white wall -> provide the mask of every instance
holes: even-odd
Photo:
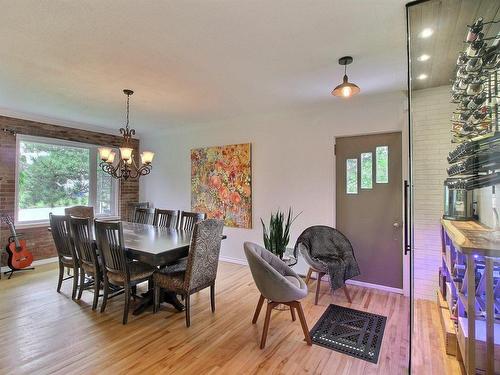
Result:
[[[447,176],[446,169],[448,165],[446,157],[454,147],[451,143],[451,128],[450,117],[457,105],[450,103],[450,86],[444,86],[428,89],[415,91],[412,96],[413,136],[414,218],[414,280],[416,298],[422,298],[435,300],[435,293],[438,286],[438,270],[441,264],[440,220],[443,214],[443,183]]]
[[[224,228],[228,238],[223,242],[222,255],[244,261],[243,241],[262,243],[261,217],[268,221],[270,212],[278,208],[285,209],[291,206],[296,213],[304,211],[293,225],[290,246],[294,245],[296,239],[303,229],[314,224],[335,225],[334,159],[333,148],[335,137],[349,135],[401,130],[406,122],[406,98],[402,91],[374,96],[358,96],[346,101],[331,97],[328,102],[299,111],[289,111],[271,114],[263,114],[226,120],[215,123],[197,124],[180,131],[167,131],[144,135],[141,139],[141,148],[155,151],[154,169],[150,176],[141,179],[141,199],[152,201],[156,207],[176,209],[190,209],[190,150],[197,147],[223,145],[248,142],[252,142],[253,196],[253,229]],[[305,272],[305,266],[300,264],[295,270]]]

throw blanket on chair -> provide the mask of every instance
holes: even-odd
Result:
[[[306,251],[306,261],[311,260],[313,264],[309,264],[314,268],[329,275],[330,283],[332,291],[333,291],[345,285],[345,281],[359,275],[360,273],[359,267],[354,255],[352,246],[349,241],[342,233],[335,229],[327,226],[314,226],[305,230],[299,237],[295,246],[295,251],[302,245],[301,252]]]

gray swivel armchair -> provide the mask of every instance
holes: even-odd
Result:
[[[307,296],[308,292],[307,286],[301,278],[290,268],[277,257],[259,245],[249,242],[244,242],[244,248],[245,254],[249,264],[254,281],[261,294],[256,309],[252,322],[252,325],[256,323],[265,299],[267,299],[267,307],[260,347],[262,350],[265,346],[271,313],[273,308],[281,304],[289,306],[291,312],[292,320],[295,321],[295,310],[297,311],[307,344],[312,345],[306,320],[301,305],[300,300]]]

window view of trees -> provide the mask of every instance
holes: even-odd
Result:
[[[42,139],[38,141],[29,137],[19,141],[18,155],[17,212],[16,220],[19,222],[42,221],[48,220],[49,213],[64,214],[64,208],[76,205],[86,205],[93,206],[96,215],[117,215],[117,181],[101,170],[98,166],[98,157],[97,146],[83,144],[81,146]]]
[[[89,201],[89,149],[28,142],[20,142],[19,169],[19,178],[18,182],[19,192],[18,198],[19,202],[19,208],[23,209],[47,207],[52,208],[61,206],[82,205],[87,205]]]

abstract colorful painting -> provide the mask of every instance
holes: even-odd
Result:
[[[193,149],[191,149],[191,205],[194,212],[205,212],[208,218],[224,219],[226,227],[251,228],[252,224],[251,151],[251,143],[241,144]]]

